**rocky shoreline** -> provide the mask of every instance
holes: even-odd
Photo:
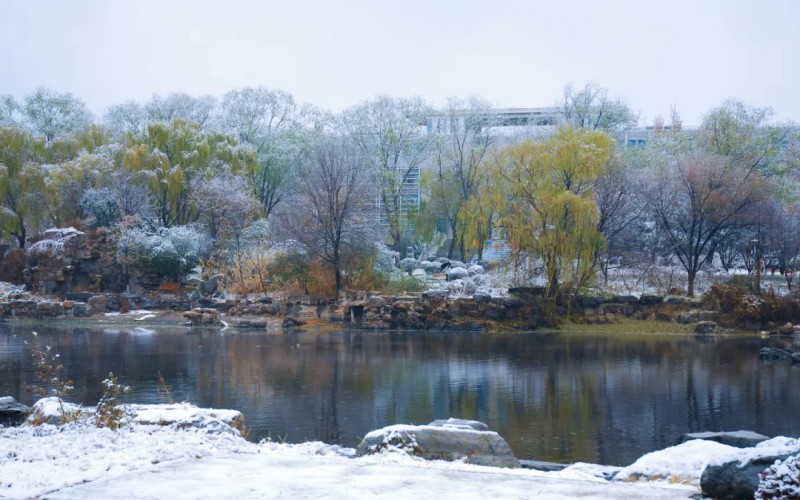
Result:
[[[620,320],[629,319],[682,325],[698,334],[712,334],[726,331],[719,325],[730,325],[732,321],[719,311],[705,307],[702,300],[675,295],[642,295],[580,296],[567,306],[544,296],[544,289],[537,287],[510,288],[507,295],[498,297],[477,293],[470,297],[451,298],[445,290],[434,290],[414,295],[388,296],[372,292],[343,292],[337,300],[310,296],[291,296],[277,300],[267,296],[244,299],[224,299],[191,293],[154,293],[144,294],[69,292],[60,299],[43,298],[24,292],[9,294],[0,300],[0,320],[77,320],[118,322],[131,319],[150,323],[206,327],[260,329],[301,328],[310,330],[344,326],[372,330],[493,331],[528,331],[557,328],[566,321],[581,324],[612,324]],[[768,333],[793,334],[800,329],[789,323],[780,326],[769,321],[749,326]]]

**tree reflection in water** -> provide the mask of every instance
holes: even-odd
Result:
[[[101,396],[100,382],[110,370],[132,388],[128,401],[163,402],[158,386],[158,372],[164,376],[176,400],[188,400],[202,406],[235,408],[243,411],[253,439],[319,440],[353,446],[371,429],[395,423],[426,423],[437,418],[457,417],[482,420],[505,437],[519,457],[557,461],[583,461],[625,465],[647,452],[674,444],[680,434],[691,431],[749,429],[769,435],[799,435],[800,427],[794,416],[800,413],[800,365],[758,361],[758,349],[765,345],[783,345],[787,340],[750,337],[704,337],[653,335],[515,334],[370,333],[350,331],[328,334],[286,333],[225,333],[164,329],[152,334],[131,329],[39,328],[39,341],[59,351],[76,388],[74,398],[89,405]],[[0,395],[10,394],[30,404],[32,397],[23,390],[33,379],[29,348],[22,341],[30,338],[31,327],[0,325]]]

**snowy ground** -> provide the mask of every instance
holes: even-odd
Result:
[[[699,493],[700,476],[707,465],[764,456],[800,452],[800,440],[778,436],[746,450],[708,441],[692,441],[647,454],[626,468],[577,463],[562,471],[548,473],[522,469],[511,470],[452,462],[426,461],[398,452],[355,458],[355,450],[316,442],[302,444],[250,443],[225,422],[235,423],[241,415],[238,411],[202,409],[185,403],[165,405],[126,405],[127,425],[117,431],[92,426],[93,408],[82,408],[84,420],[60,426],[48,425],[0,428],[0,498],[270,498],[423,499],[546,498],[688,498]],[[55,398],[44,398],[33,406],[39,420],[57,415],[61,408]],[[604,479],[615,472],[614,481]],[[67,403],[68,412],[77,409]]]
[[[493,468],[457,463],[425,461],[400,454],[353,458],[354,450],[317,443],[295,445],[271,443],[253,444],[230,432],[210,432],[204,429],[180,429],[176,426],[159,426],[132,424],[117,432],[77,423],[59,427],[48,425],[0,429],[0,498],[23,498],[45,496],[49,498],[341,498],[407,498],[416,500],[422,498],[649,498],[686,498],[699,491],[692,486],[651,483],[608,482],[590,475],[591,468],[554,473]]]

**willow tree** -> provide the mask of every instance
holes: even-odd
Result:
[[[252,161],[252,156],[239,148],[235,140],[223,134],[205,133],[197,124],[176,120],[170,125],[159,123],[150,124],[145,135],[133,140],[123,158],[123,165],[126,170],[136,173],[148,186],[157,217],[163,226],[184,225],[196,220],[198,212],[189,193],[193,179],[203,176],[210,178],[216,173],[229,167],[234,172],[239,171],[247,162]]]
[[[533,260],[541,260],[546,275],[548,291],[552,296],[557,292],[561,283],[567,282],[579,289],[590,277],[594,268],[594,254],[604,243],[603,235],[597,230],[598,213],[592,190],[594,183],[606,167],[611,155],[613,144],[609,136],[604,132],[566,127],[558,130],[551,138],[535,141],[528,141],[506,148],[503,152],[505,159],[498,174],[508,192],[502,216],[498,223],[507,230],[513,249],[512,253],[518,265]]]
[[[39,162],[44,150],[43,142],[35,138],[28,132],[13,128],[0,128],[0,235],[15,237],[20,248],[24,248],[29,230],[29,226],[36,226],[44,219],[46,207],[44,174]]]

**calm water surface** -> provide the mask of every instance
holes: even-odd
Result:
[[[241,409],[253,439],[269,436],[291,442],[318,440],[354,447],[369,430],[395,423],[425,423],[438,418],[457,417],[481,420],[505,437],[518,457],[563,462],[583,461],[626,466],[644,453],[674,444],[680,434],[691,431],[749,429],[769,435],[800,435],[800,366],[784,362],[761,362],[757,351],[764,345],[790,346],[793,338],[606,335],[569,333],[549,334],[497,334],[373,333],[349,331],[320,334],[286,333],[189,333],[182,329],[114,329],[37,327],[39,341],[59,352],[76,389],[71,399],[93,405],[101,395],[100,382],[111,370],[133,389],[126,401],[146,403],[167,402],[157,383],[160,372],[176,400],[188,400],[205,407]],[[28,404],[35,398],[23,388],[34,381],[29,346],[22,341],[32,339],[30,326],[0,324],[0,395],[11,395]]]

